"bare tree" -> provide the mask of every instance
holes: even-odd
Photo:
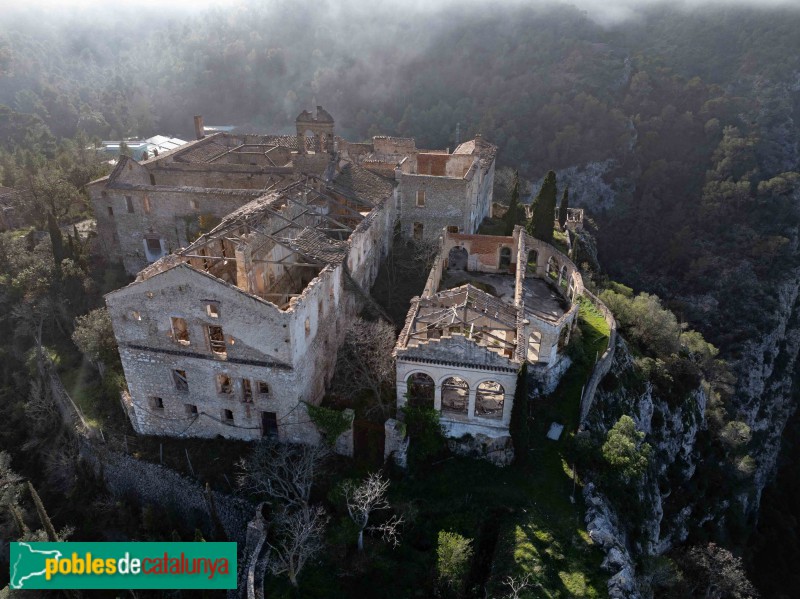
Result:
[[[329,451],[323,445],[290,445],[267,440],[257,445],[250,456],[239,463],[241,473],[238,477],[239,486],[247,492],[267,496],[282,503],[288,508],[300,509],[308,513],[311,491],[315,478]]]
[[[531,576],[530,572],[518,577],[509,576],[503,581],[505,585],[509,587],[509,594],[505,596],[508,599],[520,599],[522,592],[531,586],[530,582]]]
[[[383,478],[380,471],[369,475],[361,484],[357,485],[349,480],[343,487],[348,515],[358,528],[358,550],[363,552],[363,532],[367,527],[371,514],[375,511],[390,507],[386,495],[390,481]],[[393,528],[398,529],[399,523]]]
[[[337,359],[336,374],[333,383],[333,392],[345,396],[353,396],[368,391],[374,399],[375,403],[368,411],[380,410],[381,417],[388,417],[391,404],[384,401],[384,390],[393,386],[396,370],[392,354],[396,339],[393,326],[383,320],[371,322],[360,318],[355,318],[346,332],[344,342],[340,348]]]
[[[298,509],[282,512],[273,522],[275,533],[272,542],[267,542],[271,552],[269,566],[273,575],[278,576],[285,573],[294,587],[298,587],[297,578],[306,564],[315,557],[324,547],[323,534],[329,519],[321,505],[307,509]]]

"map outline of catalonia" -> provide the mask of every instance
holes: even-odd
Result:
[[[29,578],[45,575],[46,571],[44,568],[40,571],[30,573],[17,580],[18,573],[17,570],[24,553],[20,552],[17,557],[14,563],[10,578],[9,586],[15,590],[23,588],[23,582]],[[62,553],[57,550],[38,550],[33,548],[29,543],[24,542],[20,542],[16,545],[19,552],[24,545],[31,553],[41,554],[58,559],[62,558]]]

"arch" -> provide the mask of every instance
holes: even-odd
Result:
[[[511,265],[511,248],[507,247],[501,247],[499,254],[499,262],[498,266],[500,270],[508,270]]]
[[[562,288],[566,288],[567,284],[567,265],[562,265],[559,271],[558,283]]]
[[[434,406],[435,385],[432,377],[426,373],[420,372],[416,372],[409,375],[406,380],[408,398],[408,402],[412,407],[433,408]]]
[[[441,411],[446,412],[466,415],[468,410],[469,396],[469,384],[463,379],[456,376],[447,377],[442,383],[441,388]]]
[[[462,246],[455,246],[448,252],[448,270],[467,270],[468,260],[469,255],[467,250]]]
[[[551,279],[556,280],[558,276],[558,267],[557,263],[553,257],[554,256],[550,256],[547,263],[546,268],[546,275],[550,277]]]
[[[475,409],[475,415],[485,418],[501,419],[503,415],[504,407],[505,392],[503,387],[499,382],[489,380],[481,383],[477,386]]]

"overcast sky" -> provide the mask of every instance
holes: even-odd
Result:
[[[11,0],[0,0],[0,5],[7,3],[11,4],[4,10],[15,9],[29,13],[33,10],[42,9],[84,9],[111,11],[120,6],[128,8],[145,7],[163,12],[190,8],[196,11],[211,7],[222,7],[251,2],[265,3],[274,2],[293,2],[299,0],[26,0],[22,3]],[[499,0],[502,4],[570,4],[585,10],[596,20],[603,23],[614,23],[636,15],[638,9],[644,6],[659,4],[668,4],[663,0],[568,0],[561,2],[557,0]],[[668,3],[671,7],[688,9],[726,5],[731,6],[749,6],[766,8],[785,7],[792,7],[800,9],[800,0],[673,0]],[[405,0],[402,4],[405,9],[412,8],[418,11],[434,10],[448,4],[456,4],[460,8],[471,1],[477,2],[479,0]],[[368,0],[350,0],[358,5],[357,13],[363,13],[366,7],[382,6],[395,9],[398,5],[397,0],[369,0],[368,6],[363,4]],[[347,9],[341,0],[313,0],[345,12]]]

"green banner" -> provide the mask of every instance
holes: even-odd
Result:
[[[231,542],[13,542],[10,545],[10,589],[21,589],[236,589],[237,545]]]

